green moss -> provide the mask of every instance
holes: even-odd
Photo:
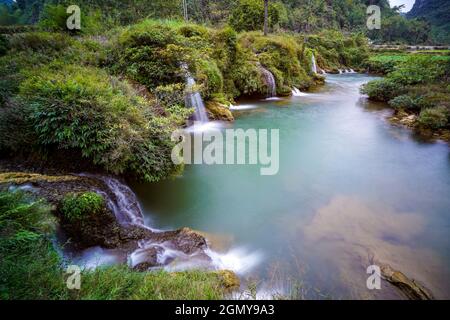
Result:
[[[84,192],[86,193],[76,194],[77,193],[68,194],[63,198],[60,207],[61,212],[65,218],[70,222],[81,221],[97,215],[103,212],[105,208],[105,201],[102,196],[96,193],[92,192]]]

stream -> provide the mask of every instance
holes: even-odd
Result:
[[[312,92],[278,100],[255,100],[241,101],[232,109],[237,121],[227,126],[233,128],[280,129],[280,172],[273,176],[261,176],[258,165],[188,165],[182,177],[155,183],[133,183],[131,187],[141,204],[147,225],[160,229],[187,227],[204,232],[223,268],[233,269],[247,285],[256,285],[259,298],[280,296],[294,298],[323,299],[390,299],[405,298],[384,280],[380,290],[369,290],[366,285],[367,267],[377,261],[383,262],[425,285],[438,298],[450,298],[450,156],[448,144],[438,142],[428,142],[417,137],[408,129],[390,124],[385,118],[392,112],[381,104],[370,102],[359,93],[359,86],[375,78],[367,75],[349,73],[340,75],[327,75],[326,84]]]

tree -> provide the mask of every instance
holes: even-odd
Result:
[[[265,21],[267,21],[267,32],[271,28],[277,25],[282,24],[287,20],[287,16],[286,9],[282,2],[277,2],[265,0],[239,0],[231,13],[229,21],[231,26],[237,31],[250,31],[266,29],[265,26]],[[267,20],[265,19],[265,15],[261,13],[265,11],[265,5],[267,1]]]
[[[268,21],[269,17],[268,14],[269,0],[264,0],[264,35],[267,36],[268,34]]]

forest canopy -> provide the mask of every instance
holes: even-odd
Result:
[[[432,15],[433,19],[425,19],[423,14],[418,13],[405,16],[400,13],[400,7],[390,7],[388,0],[269,0],[269,28],[273,31],[281,30],[305,33],[314,33],[329,29],[347,32],[364,32],[376,43],[432,44],[449,43],[448,29],[434,26],[436,15]],[[109,1],[93,0],[77,0],[88,28],[84,32],[99,33],[115,26],[136,23],[148,18],[183,18],[182,0],[113,0]],[[264,0],[186,0],[189,21],[215,26],[231,25],[237,31],[261,30],[264,23],[263,9]],[[37,24],[48,29],[64,28],[65,9],[70,1],[64,0],[2,0],[0,7],[0,25],[22,25]],[[382,29],[369,31],[366,26],[368,5],[378,5],[381,9]]]

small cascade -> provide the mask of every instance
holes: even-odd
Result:
[[[261,66],[260,65],[260,69],[263,76],[265,80],[265,84],[267,85],[267,98],[271,98],[276,96],[276,82],[274,77],[272,73],[268,70]]]
[[[342,69],[338,69],[339,73],[339,74],[343,74],[343,70]]]
[[[120,224],[127,224],[144,225],[144,220],[142,212],[138,201],[133,191],[126,185],[118,180],[114,178],[104,176],[100,178],[107,186],[114,196],[115,200],[111,199],[107,200],[110,204],[110,209],[112,210]]]
[[[356,73],[353,69],[349,69],[349,72],[352,73]]]
[[[132,190],[127,185],[112,177],[100,175],[84,174],[80,176],[84,176],[102,181],[108,189],[107,192],[99,189],[95,190],[105,198],[108,208],[112,211],[116,218],[118,223],[122,225],[138,225],[144,227],[144,217],[140,206],[136,196]]]
[[[183,64],[182,67],[186,74],[187,91],[186,102],[187,106],[195,109],[194,118],[195,121],[202,122],[204,123],[209,121],[209,120],[203,100],[199,92],[195,90],[196,83],[194,79],[190,73],[189,73],[187,65]]]
[[[308,94],[301,92],[298,88],[294,87],[293,86],[292,92],[292,96],[296,97],[305,96]]]
[[[121,250],[111,249],[103,249],[99,247],[89,248],[77,255],[74,261],[91,269],[104,265],[111,265],[126,262],[132,267],[149,262],[154,263],[168,271],[180,271],[200,268],[218,270],[226,268],[241,274],[245,273],[256,266],[262,260],[262,252],[250,252],[241,248],[234,249],[224,253],[215,252],[207,247],[186,253],[181,250],[179,241],[183,241],[183,237],[177,239],[164,241],[154,240],[138,240],[138,247],[124,258]],[[103,182],[106,188],[95,188],[95,191],[103,196],[108,207],[116,217],[118,223],[124,226],[135,225],[159,233],[164,233],[165,231],[150,228],[145,225],[143,214],[135,193],[125,184],[118,179],[110,176],[83,173],[78,175]]]
[[[313,53],[311,59],[311,71],[315,74],[319,73],[318,72],[318,70],[315,57]]]

